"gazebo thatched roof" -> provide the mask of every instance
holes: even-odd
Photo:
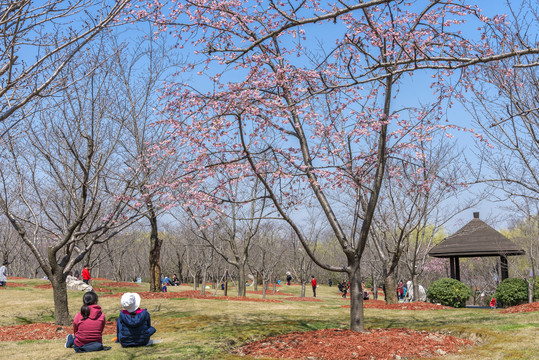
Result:
[[[467,224],[455,233],[448,237],[429,252],[430,256],[442,258],[453,257],[475,257],[524,255],[525,251],[517,246],[506,237],[479,219],[479,213],[474,213],[474,218]]]

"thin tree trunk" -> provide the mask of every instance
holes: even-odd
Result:
[[[201,295],[205,295],[206,282],[207,278],[207,270],[206,268],[203,272],[202,281]]]
[[[245,271],[245,267],[242,263],[239,267],[239,271],[238,290],[238,297],[245,297],[246,295],[246,287],[245,280],[246,282]]]
[[[361,276],[360,272],[359,259],[358,259],[356,264],[351,265],[351,270],[349,274],[350,278],[350,330],[357,332],[363,332],[364,330],[363,296],[361,288]]]
[[[413,299],[412,297],[411,301],[419,301],[419,295],[420,297],[419,290],[419,285],[417,281],[417,277],[416,274],[411,274],[412,287],[413,291]],[[407,290],[410,291],[410,289]]]
[[[160,277],[161,273],[160,260],[160,255],[162,244],[162,240],[159,239],[158,232],[157,218],[151,206],[147,206],[149,207],[149,218],[151,227],[150,242],[149,264],[150,266],[150,292],[161,292],[161,281]]]
[[[373,300],[378,300],[378,285],[375,277],[372,277],[372,282],[373,296]]]
[[[299,297],[305,297],[306,293],[306,281],[302,279],[301,282],[302,287],[301,288],[301,296]]]

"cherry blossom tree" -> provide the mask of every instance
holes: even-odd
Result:
[[[184,69],[201,75],[198,88],[192,82],[171,84],[169,93],[175,97],[167,107],[177,140],[175,146],[190,146],[196,159],[190,166],[200,171],[199,181],[203,182],[219,173],[227,172],[239,178],[257,177],[281,218],[288,223],[312,261],[326,270],[347,273],[351,283],[350,329],[361,332],[364,327],[361,288],[361,262],[386,172],[398,176],[398,168],[387,167],[389,157],[413,158],[420,144],[431,139],[433,132],[449,130],[453,125],[446,121],[445,110],[470,82],[482,64],[518,56],[522,59],[533,59],[539,51],[535,45],[518,43],[497,52],[483,36],[489,29],[501,41],[509,38],[504,16],[485,17],[478,8],[463,2],[374,0],[366,2],[343,1],[325,5],[312,1],[297,3],[252,1],[224,2],[197,0],[168,7],[159,3],[148,3],[136,16],[149,16],[163,31],[175,31],[179,47],[191,46],[195,52],[192,63]],[[301,224],[301,210],[310,207],[319,208],[346,258],[346,264],[329,264],[321,262],[311,247]],[[410,81],[410,76],[418,74],[426,90],[422,106],[404,106],[408,99],[403,94],[418,90]],[[212,194],[193,191],[188,198],[178,200],[203,204]],[[345,193],[347,203],[354,204],[351,214],[342,203]]]

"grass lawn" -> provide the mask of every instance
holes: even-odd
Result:
[[[349,310],[341,307],[350,301],[341,299],[336,287],[319,286],[318,296],[323,302],[286,301],[284,296],[267,295],[269,299],[285,299],[284,303],[274,303],[176,298],[172,299],[143,299],[141,306],[148,309],[157,332],[152,338],[164,341],[147,348],[123,348],[111,342],[112,335],[104,335],[104,344],[112,347],[110,351],[76,355],[73,350],[64,348],[64,339],[9,342],[0,342],[0,357],[7,359],[63,359],[76,357],[82,359],[236,359],[250,359],[230,354],[231,349],[249,341],[294,331],[306,331],[325,328],[348,328]],[[496,310],[482,309],[465,309],[418,311],[365,309],[366,328],[402,327],[439,332],[467,338],[477,341],[478,345],[464,350],[458,354],[448,355],[443,359],[539,359],[539,312],[511,314],[503,314]],[[53,322],[53,312],[52,289],[33,289],[34,285],[47,283],[39,280],[12,280],[29,286],[0,288],[0,327],[38,322]],[[100,296],[99,304],[109,320],[115,320],[121,308],[119,298],[106,297]],[[69,291],[70,312],[72,317],[79,311],[82,304],[82,292]],[[284,293],[299,295],[302,288],[296,285],[288,286],[277,288]],[[141,288],[114,288],[113,292],[136,291],[148,291],[150,285],[142,284]],[[192,290],[187,286],[169,287],[169,292]],[[253,298],[261,298],[261,295],[247,295]],[[99,287],[100,282],[95,280],[94,285]],[[309,285],[306,294],[311,295]],[[232,288],[228,296],[235,294]],[[208,290],[212,295],[216,290]],[[215,295],[223,295],[221,290]]]

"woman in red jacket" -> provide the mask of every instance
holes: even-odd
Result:
[[[82,271],[82,275],[83,281],[84,283],[89,284],[89,282],[91,279],[91,278],[88,267],[90,265],[86,265]]]
[[[68,348],[73,347],[76,352],[87,352],[103,350],[107,350],[111,347],[106,348],[102,345],[102,335],[105,324],[105,315],[101,312],[101,307],[97,305],[98,297],[96,293],[92,291],[84,294],[83,299],[83,305],[81,308],[81,312],[76,315],[73,321],[74,335],[68,335],[66,341],[65,347]]]

